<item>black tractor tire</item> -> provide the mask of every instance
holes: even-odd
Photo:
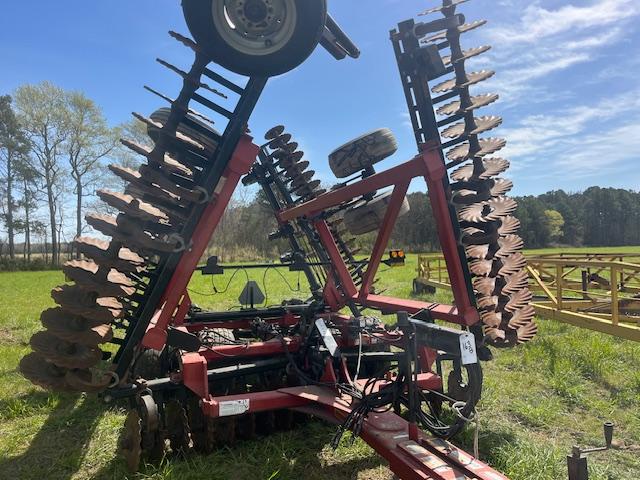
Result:
[[[398,144],[396,139],[390,129],[382,128],[363,135],[339,147],[329,155],[329,164],[332,171],[337,178],[346,178],[377,163],[394,154],[398,148]]]
[[[344,215],[344,224],[351,234],[356,235],[362,235],[380,229],[384,220],[388,205],[391,199],[392,191],[384,193],[370,201],[366,203],[346,211]],[[409,212],[410,206],[407,198],[405,197],[399,212],[398,217],[402,216]]]
[[[327,13],[326,0],[183,0],[182,5],[184,14],[189,30],[198,44],[214,62],[233,72],[246,76],[265,77],[280,75],[293,69],[302,63],[314,50],[320,41],[325,28]],[[273,17],[274,10],[285,10],[284,20],[276,22],[284,25],[279,29],[273,22],[271,28],[275,29],[273,41],[256,32],[251,34],[245,29],[245,36],[235,33],[241,28],[249,28],[268,23]],[[230,25],[233,14],[240,24],[236,29]],[[228,8],[236,6],[230,14]],[[252,23],[259,18],[263,18],[257,23]]]

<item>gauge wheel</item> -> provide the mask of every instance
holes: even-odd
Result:
[[[327,14],[326,0],[183,0],[183,10],[188,27],[195,40],[214,62],[234,72],[247,76],[270,77],[290,71],[302,63],[313,51],[319,42],[324,31]]]

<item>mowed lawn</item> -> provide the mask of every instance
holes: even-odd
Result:
[[[0,273],[0,479],[134,479],[281,479],[330,480],[345,479],[377,480],[394,478],[381,459],[360,440],[350,447],[347,438],[336,452],[328,446],[335,428],[316,421],[291,432],[281,432],[206,456],[166,457],[160,466],[147,466],[137,475],[128,474],[116,448],[125,413],[124,406],[103,405],[95,396],[50,394],[30,384],[17,373],[18,360],[29,351],[28,337],[39,328],[39,312],[53,304],[48,292],[65,279],[57,272]],[[615,437],[619,448],[590,457],[591,480],[630,480],[640,478],[640,344],[540,319],[540,334],[532,343],[515,349],[495,352],[495,360],[484,365],[485,383],[480,409],[480,457],[514,480],[566,480],[566,455],[574,444],[599,445],[602,441],[602,422],[609,419],[616,423]],[[247,277],[241,272],[235,275],[225,294],[212,294],[212,279],[218,291],[224,290],[233,272],[218,278],[195,276],[191,285],[193,301],[204,307],[233,308]],[[289,286],[274,269],[248,272],[248,277],[265,286],[269,305],[286,298],[305,297],[306,283],[300,278],[301,293],[290,291],[298,288],[298,274],[283,272]],[[379,286],[391,295],[411,297],[411,282],[416,272],[417,256],[410,256],[406,266],[381,272]],[[470,450],[473,435],[470,429],[455,441]],[[447,301],[447,292],[437,292],[437,301]]]

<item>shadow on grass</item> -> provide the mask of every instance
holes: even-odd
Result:
[[[50,412],[47,418],[33,438],[29,441],[29,447],[21,455],[0,460],[0,478],[63,480],[70,479],[80,468],[85,455],[87,446],[103,412],[102,407],[95,398],[84,398],[78,395],[63,395]],[[46,392],[35,392],[24,396],[23,403],[32,406],[35,410],[51,402]],[[35,412],[29,412],[21,416],[26,420]]]
[[[177,479],[248,480],[290,480],[294,479],[317,480],[337,479],[344,480],[362,478],[374,480],[385,480],[393,478],[391,474],[380,468],[386,466],[384,459],[367,450],[361,451],[353,458],[343,458],[343,454],[351,455],[350,450],[331,451],[325,448],[335,431],[334,427],[319,421],[314,421],[286,432],[279,432],[247,441],[240,441],[235,444],[208,455],[196,453],[192,450],[185,455],[167,454],[160,464],[143,466],[138,474],[128,472],[123,460],[117,455],[91,478],[95,479]],[[359,477],[360,472],[371,469],[378,470],[373,476]]]

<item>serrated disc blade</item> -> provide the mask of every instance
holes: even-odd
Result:
[[[526,324],[531,323],[535,316],[535,308],[531,305],[527,305],[521,309],[514,311],[509,321],[509,327],[515,329],[519,328],[526,325]]]
[[[501,289],[500,293],[508,295],[512,294],[527,287],[528,285],[528,275],[526,271],[522,270],[513,274],[512,274],[505,278],[505,285]]]
[[[107,375],[102,375],[99,371],[94,374],[91,370],[85,369],[77,370],[68,371],[65,376],[66,383],[75,389],[75,390],[90,393],[97,393],[101,392],[111,385],[112,381],[112,377]]]
[[[514,312],[520,309],[525,307],[532,299],[532,295],[531,291],[527,289],[523,289],[509,296],[509,300],[505,306],[505,310],[510,312]]]
[[[277,125],[266,132],[265,136],[265,140],[272,140],[281,135],[284,133],[285,127],[284,125]]]
[[[124,313],[122,304],[116,298],[110,297],[97,298],[96,294],[84,290],[76,285],[63,285],[53,289],[51,295],[55,302],[62,307],[67,312],[71,314],[93,319],[98,322],[103,323],[109,323],[118,318],[122,317]]]
[[[282,147],[291,141],[292,137],[291,135],[287,133],[283,133],[274,139],[269,143],[269,147],[273,149],[277,149]]]
[[[465,61],[471,58],[475,57],[484,53],[491,49],[491,46],[487,45],[484,46],[476,47],[462,51],[462,56],[458,57],[453,60],[453,64]],[[452,64],[452,56],[444,56],[442,60],[446,67]]]
[[[508,215],[500,219],[501,225],[498,230],[499,234],[507,236],[516,233],[519,229],[521,225],[519,220],[516,217]]]
[[[498,127],[502,122],[502,118],[498,116],[482,116],[474,118],[475,127],[467,127],[465,123],[463,122],[455,124],[449,127],[442,132],[442,136],[448,138],[454,138],[463,136],[465,134],[472,134],[477,135]]]
[[[473,258],[478,258],[469,263],[470,270],[474,275],[481,276],[489,275],[493,268],[494,260],[484,260],[488,253],[488,245],[486,246],[482,246],[468,247],[466,250],[467,255]],[[490,294],[492,290],[491,291],[482,293]],[[482,256],[475,256],[480,255]]]
[[[67,369],[59,367],[47,361],[43,356],[36,352],[32,352],[21,359],[19,369],[22,375],[33,383],[47,389],[59,391],[68,391],[72,390],[65,380]]]
[[[63,271],[67,277],[76,282],[78,286],[86,290],[95,292],[101,297],[109,297],[128,296],[133,294],[135,290],[131,281],[121,273],[111,268],[106,275],[102,272],[98,273],[98,267],[94,262],[82,261],[72,261],[66,263],[63,267]]]
[[[496,220],[513,213],[517,207],[517,203],[513,199],[505,197],[499,197],[465,207],[459,211],[459,218],[463,221],[479,224]]]
[[[516,330],[517,334],[517,343],[521,344],[530,341],[534,338],[537,333],[538,329],[536,322],[531,321],[521,326]]]
[[[86,368],[92,367],[100,362],[102,358],[102,353],[100,349],[74,343],[63,340],[53,335],[47,331],[41,331],[33,335],[30,340],[30,344],[34,351],[39,353],[49,361],[58,366],[71,369]]]
[[[118,254],[117,258],[112,258],[109,252],[110,244],[109,242],[87,237],[78,237],[73,241],[79,252],[87,257],[91,258],[94,262],[103,267],[113,268],[124,273],[137,273],[143,270],[145,263],[144,259],[139,255],[126,248],[120,248]]]
[[[484,107],[498,100],[499,96],[498,94],[493,94],[489,93],[475,96],[471,96],[469,105],[462,106],[461,100],[454,101],[439,107],[436,111],[438,115],[447,116],[464,113]]]
[[[466,2],[470,0],[452,0],[449,5],[444,5],[431,8],[420,13],[419,15],[421,16],[428,15],[432,13],[435,13],[440,12],[448,8],[451,8]]]
[[[315,171],[310,170],[295,176],[292,180],[291,185],[293,189],[299,188],[309,183],[315,174]]]
[[[487,179],[504,173],[509,167],[509,162],[505,159],[494,157],[484,158],[481,161],[482,168],[478,169],[481,173],[474,173],[474,164],[465,165],[457,169],[451,174],[451,178],[456,181],[468,181],[474,179]]]
[[[526,259],[522,253],[518,252],[517,253],[504,257],[500,259],[502,266],[499,271],[499,275],[506,276],[512,275],[516,273],[526,267]]]
[[[477,28],[486,24],[488,22],[485,20],[478,20],[471,23],[464,24],[458,27],[457,28],[458,32],[462,34]],[[420,41],[423,43],[441,41],[447,39],[447,31],[442,31],[435,34],[425,38]]]
[[[437,85],[432,88],[432,93],[446,93],[454,90],[458,88],[463,88],[477,84],[490,78],[496,73],[493,71],[485,70],[475,72],[467,73],[466,78],[462,83],[457,83],[457,79],[455,78],[448,80]]]
[[[158,222],[168,222],[168,217],[162,211],[147,203],[127,194],[105,190],[98,190],[97,193],[100,199],[112,207],[134,218],[138,218],[145,221]]]
[[[451,149],[446,154],[447,158],[453,162],[460,162],[475,157],[481,157],[492,154],[501,149],[506,145],[506,140],[499,138],[492,138],[478,139],[479,148],[472,149],[470,143],[466,142]]]
[[[502,321],[502,315],[500,312],[490,311],[481,312],[480,316],[481,316],[482,321],[487,327],[496,328],[500,328]]]

